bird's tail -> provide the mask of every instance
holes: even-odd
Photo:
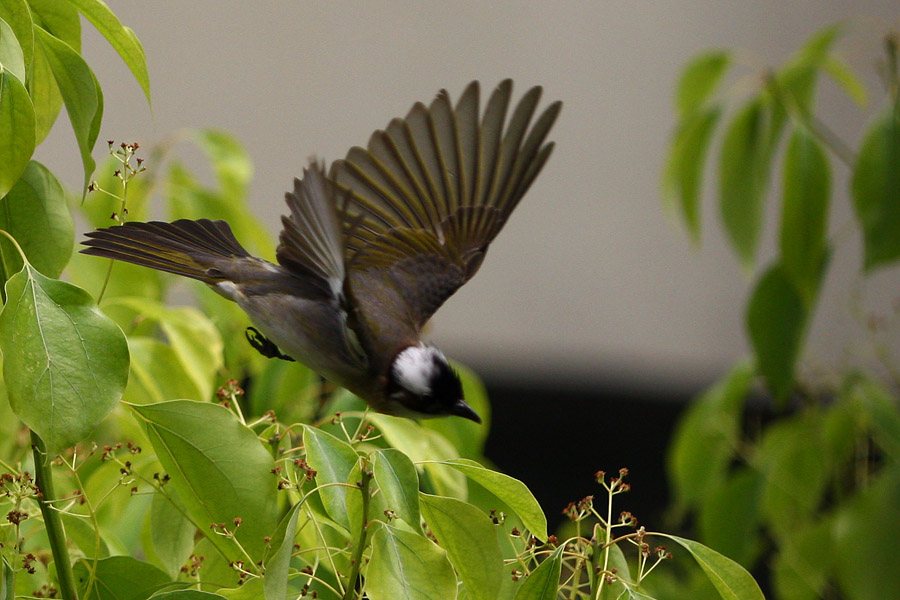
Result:
[[[235,238],[226,221],[202,219],[194,221],[183,219],[171,223],[161,222],[129,222],[124,225],[97,230],[86,234],[89,239],[83,242],[86,247],[80,253],[115,259],[199,280],[211,285],[228,278],[228,265],[250,256]]]

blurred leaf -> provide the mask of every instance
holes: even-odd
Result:
[[[100,0],[69,0],[85,17],[107,40],[124,61],[143,90],[149,105],[150,101],[150,83],[145,54],[140,42],[132,30],[122,24],[109,7]]]
[[[412,420],[375,413],[369,413],[366,418],[378,428],[389,445],[401,451],[427,475],[427,481],[438,494],[466,499],[466,486],[465,475],[425,461],[440,461],[458,458],[458,452],[443,436],[436,432],[425,428]]]
[[[732,476],[707,492],[701,499],[698,522],[700,539],[707,545],[749,568],[758,555],[760,541],[757,529],[759,525],[759,504],[763,483],[759,474],[748,468],[742,468]]]
[[[351,471],[358,461],[358,454],[350,445],[323,431],[304,425],[303,441],[310,467],[316,470],[316,485],[321,486],[328,484],[346,484]],[[319,495],[329,515],[333,520],[349,530],[350,526],[347,511],[347,488],[341,485],[331,485],[319,489]]]
[[[102,94],[91,69],[78,53],[70,46],[41,28],[35,27],[36,37],[46,57],[64,102],[81,154],[84,171],[84,186],[86,187],[95,168],[95,162],[91,155],[99,130],[99,121],[102,115]]]
[[[271,545],[274,551],[267,559],[265,563],[264,586],[265,600],[283,600],[287,594],[288,575],[294,541],[296,535],[298,514],[301,508],[300,503],[294,505],[282,519],[271,538]]]
[[[841,24],[835,24],[823,28],[811,35],[800,49],[785,66],[776,73],[774,83],[777,93],[780,97],[774,108],[772,119],[773,144],[787,116],[783,104],[795,108],[803,115],[811,115],[814,111],[814,97],[819,71],[827,66],[830,50],[834,43],[843,33]]]
[[[186,509],[174,489],[168,489],[165,495],[161,492],[154,493],[152,497],[149,519],[152,547],[163,567],[172,579],[177,579],[181,568],[187,561],[194,548],[194,535],[197,529],[184,513]]]
[[[109,547],[100,532],[94,528],[90,521],[81,515],[77,515],[67,511],[60,511],[67,538],[79,548],[85,557],[90,559],[97,558],[107,558],[111,553]]]
[[[167,591],[155,594],[150,597],[153,600],[226,600],[225,597],[215,593],[190,589]]]
[[[37,25],[69,45],[77,52],[81,53],[81,21],[77,10],[68,2],[61,2],[57,0],[28,0],[34,21]]]
[[[533,571],[528,576],[521,585],[514,600],[555,600],[558,593],[562,563],[562,555],[563,547],[559,546]]]
[[[421,531],[421,520],[418,493],[418,477],[415,467],[406,455],[394,448],[387,448],[373,452],[374,468],[374,478],[384,497],[387,507],[416,531]]]
[[[366,596],[374,600],[451,600],[457,597],[457,586],[455,574],[445,552],[437,546],[419,534],[401,530],[387,525],[379,526],[372,538],[372,557],[366,569]]]
[[[74,239],[74,224],[68,209],[62,187],[50,171],[40,163],[31,160],[19,179],[5,197],[0,200],[0,228],[13,235],[36,270],[49,277],[57,278],[68,262],[71,255]],[[3,236],[0,240],[0,250],[7,277],[21,270],[23,263],[16,248]]]
[[[823,67],[825,71],[836,84],[841,87],[850,99],[860,108],[866,108],[868,101],[867,94],[865,86],[850,67],[841,60],[834,56],[830,56],[824,63]]]
[[[156,567],[128,556],[113,556],[97,561],[92,579],[91,572],[94,566],[93,562],[83,559],[76,562],[73,569],[78,589],[78,597],[83,600],[144,600],[156,591],[170,583],[169,577]],[[92,593],[86,594],[89,586]]]
[[[663,196],[665,202],[672,205],[680,204],[681,213],[691,238],[695,243],[699,243],[700,231],[700,200],[703,189],[703,175],[706,158],[713,131],[721,115],[721,110],[717,105],[683,118],[673,136],[663,174]]]
[[[23,61],[26,68],[31,65],[34,58],[35,46],[33,30],[34,26],[31,11],[25,0],[4,0],[0,5],[0,18],[7,23],[14,33],[23,54]]]
[[[461,458],[440,462],[461,472],[485,488],[515,512],[532,535],[544,543],[547,539],[547,521],[543,511],[534,496],[524,483],[507,475],[488,469],[476,462],[468,459]]]
[[[0,18],[0,67],[8,70],[21,82],[26,82],[26,66],[22,49],[12,29],[6,21]]]
[[[897,508],[900,504],[900,479],[897,467],[894,463],[891,468],[884,469],[881,475],[840,510],[834,523],[835,543],[831,551],[838,557],[833,573],[846,597],[851,600],[860,600],[876,598],[900,598],[900,577],[897,573],[895,556],[891,550],[894,540],[900,538],[900,519],[897,514]]]
[[[439,434],[452,444],[460,455],[469,458],[477,459],[482,456],[485,442],[491,427],[491,407],[483,384],[475,373],[463,365],[454,362],[453,367],[458,372],[463,388],[463,395],[467,402],[483,420],[481,424],[465,419],[458,418],[438,419],[429,419],[419,422],[423,427]]]
[[[179,399],[184,399],[201,401],[207,399],[188,375],[172,347],[152,338],[141,336],[130,336],[128,340],[129,351],[132,357],[131,366],[131,376],[122,400],[136,404],[150,404]]]
[[[869,270],[895,260],[900,256],[900,170],[897,166],[900,162],[900,104],[886,107],[874,120],[864,137],[854,170],[851,188],[855,212],[863,232],[865,251],[865,269]]]
[[[0,600],[15,600],[15,571],[9,564],[5,556],[0,556]]]
[[[849,378],[846,394],[853,407],[854,412],[863,422],[865,429],[872,432],[872,436],[879,447],[893,461],[900,461],[900,405],[895,397],[888,392],[881,383],[869,377],[855,375]]]
[[[773,566],[773,581],[780,597],[789,598],[793,600],[819,600],[827,595],[827,585],[834,571],[834,563],[841,558],[834,550],[834,541],[831,534],[832,522],[826,521],[808,522],[781,541]]]
[[[223,343],[214,325],[199,311],[192,307],[170,308],[158,301],[144,298],[130,297],[119,297],[109,301],[106,305],[120,305],[129,307],[139,312],[141,317],[157,322],[185,371],[201,394],[200,400],[212,399],[215,378],[222,365]]]
[[[807,319],[807,312],[802,297],[790,280],[781,266],[776,264],[769,268],[757,282],[747,306],[746,325],[756,357],[759,373],[764,376],[777,400],[783,403],[793,385],[795,365],[799,355]]]
[[[494,527],[487,515],[471,505],[454,498],[436,496],[420,493],[420,506],[427,526],[435,535],[438,545],[444,548],[464,585],[470,600],[496,600],[501,578],[504,574],[502,555],[494,531]]]
[[[263,369],[252,378],[245,397],[251,408],[251,414],[260,415],[267,410],[273,410],[282,422],[311,422],[319,406],[318,393],[318,375],[310,369],[299,363],[280,360],[265,359]],[[226,354],[230,347],[239,344],[246,347],[252,352],[257,352],[245,341],[241,326],[240,336],[230,342],[225,343]],[[237,307],[235,304],[222,302],[220,298],[215,300],[220,304]],[[226,369],[230,368],[226,361]]]
[[[805,305],[811,308],[818,293],[819,283],[827,249],[826,235],[831,189],[831,174],[828,159],[814,136],[805,127],[797,126],[789,141],[784,161],[783,186],[783,206],[780,241],[781,249],[781,261],[784,271],[804,298]]]
[[[735,562],[698,542],[672,535],[656,533],[656,536],[670,539],[688,550],[716,589],[723,600],[765,600],[763,594],[755,580],[745,569]]]
[[[729,238],[742,264],[749,269],[753,264],[761,227],[762,207],[768,179],[767,167],[768,163],[769,139],[767,110],[758,98],[747,103],[735,116],[726,129],[721,149],[719,166],[720,206],[724,225]]]
[[[696,55],[686,64],[676,85],[675,104],[681,119],[686,119],[704,107],[705,102],[716,90],[731,63],[731,57],[730,52],[722,50],[711,50]]]
[[[120,329],[99,310],[88,293],[73,285],[43,276],[28,264],[6,283],[7,303],[0,314],[0,348],[4,356],[3,371],[12,408],[20,419],[42,438],[51,456],[80,441],[115,407],[125,387],[128,370],[128,354],[125,338]]]
[[[5,196],[24,172],[34,151],[35,145],[35,119],[34,108],[25,86],[11,71],[0,67],[0,197]]]
[[[271,472],[275,465],[271,455],[251,430],[239,422],[233,414],[222,406],[209,403],[178,400],[151,405],[132,405],[133,412],[143,421],[156,454],[192,518],[211,541],[228,556],[239,557],[233,543],[209,529],[210,524],[223,523],[237,538],[251,556],[258,560],[263,556],[265,536],[271,535],[278,521],[276,502],[276,481]],[[238,528],[234,524],[235,517],[240,517],[243,522]]]
[[[683,510],[695,505],[708,493],[720,485],[737,449],[742,411],[753,382],[754,371],[747,363],[741,362],[695,401],[678,423],[669,449],[667,470],[673,489],[676,502]]]

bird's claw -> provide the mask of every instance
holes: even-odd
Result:
[[[261,334],[258,330],[253,327],[247,327],[245,334],[250,345],[266,358],[277,358],[288,361],[295,361],[295,359],[281,352],[277,346],[270,340]]]

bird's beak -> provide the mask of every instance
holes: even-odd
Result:
[[[482,423],[482,421],[478,414],[463,400],[460,400],[452,407],[451,414],[465,418],[480,424]]]

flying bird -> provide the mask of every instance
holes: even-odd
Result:
[[[480,418],[464,399],[460,379],[440,349],[421,340],[422,328],[440,306],[478,271],[488,248],[549,158],[554,144],[545,140],[562,107],[560,102],[551,103],[534,120],[542,89],[535,86],[525,93],[506,120],[512,93],[512,80],[504,80],[494,89],[480,117],[479,82],[469,84],[454,107],[443,89],[428,106],[417,102],[403,119],[397,118],[371,136],[366,148],[355,147],[328,169],[314,160],[285,196],[290,214],[283,216],[276,264],[251,256],[236,240],[227,222],[204,219],[129,223],[88,233],[82,253],[134,263],[202,281],[246,311],[254,327],[248,328],[248,340],[266,356],[300,361],[327,379],[353,392],[378,412],[413,418],[453,415],[480,422]]]

